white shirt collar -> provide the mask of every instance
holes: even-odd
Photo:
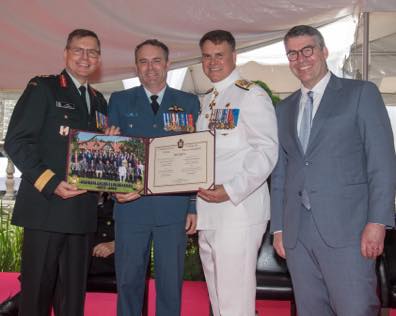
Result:
[[[307,92],[312,91],[314,92],[314,95],[322,95],[324,92],[329,81],[331,76],[331,72],[329,70],[324,77],[311,89],[310,89],[305,88],[307,87],[301,86],[301,91],[304,96]]]
[[[220,92],[224,90],[232,84],[239,79],[241,79],[241,77],[237,69],[234,69],[229,75],[229,76],[222,80],[218,82],[212,83],[215,89],[219,92]]]
[[[160,106],[166,89],[167,87],[166,85],[159,93],[155,94],[151,92],[143,86],[143,87],[148,98],[150,103],[152,102],[150,98],[152,95],[156,95],[158,96],[157,101]]]
[[[85,86],[85,88],[88,88],[88,85],[86,81],[84,84],[82,84],[72,75],[71,74],[67,69],[66,71],[70,77],[77,88],[78,90],[80,87],[81,86]]]

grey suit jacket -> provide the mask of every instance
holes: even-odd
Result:
[[[334,247],[340,247],[359,242],[361,233],[366,223],[371,222],[394,226],[394,202],[396,183],[396,163],[392,131],[387,113],[381,96],[376,86],[372,82],[342,79],[332,75],[323,95],[319,108],[314,118],[308,148],[304,156],[297,134],[297,117],[301,93],[299,89],[277,106],[280,148],[279,159],[272,175],[271,184],[271,232],[282,230],[284,246],[291,249],[295,246],[298,234],[301,208],[301,190],[305,187],[309,195],[312,207],[312,214],[322,237],[327,244]]]

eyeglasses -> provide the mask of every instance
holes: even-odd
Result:
[[[315,46],[314,46],[308,45],[310,46],[306,46],[299,50],[292,50],[287,52],[287,57],[289,61],[295,61],[298,59],[299,55],[300,54],[301,54],[305,57],[309,57],[313,55],[314,50]]]
[[[86,49],[79,47],[70,47],[67,49],[71,51],[73,55],[78,56],[82,56],[86,53],[89,58],[93,58],[95,59],[99,57],[100,53],[100,51],[95,49]]]

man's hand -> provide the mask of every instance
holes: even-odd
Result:
[[[56,188],[54,192],[55,194],[64,199],[68,199],[87,192],[87,190],[80,190],[74,185],[68,183],[64,181],[61,181]]]
[[[369,259],[374,259],[378,256],[383,252],[385,233],[385,226],[381,224],[373,223],[367,223],[362,233],[361,240],[361,252],[363,256]]]
[[[120,203],[124,203],[132,201],[137,199],[141,197],[141,195],[135,192],[132,192],[128,193],[116,193],[112,195],[115,196],[116,200]]]
[[[198,195],[200,197],[206,201],[212,203],[218,203],[227,201],[230,199],[228,195],[223,186],[224,185],[216,185],[214,190],[209,190],[201,188],[199,188]]]
[[[187,214],[186,223],[185,227],[186,233],[187,235],[191,235],[195,233],[196,233],[197,219],[197,215],[195,214]]]
[[[282,232],[276,232],[275,234],[274,232],[273,246],[279,256],[285,259],[286,259],[286,255],[285,250],[283,244],[283,239]]]
[[[113,126],[106,128],[104,132],[106,134],[104,135],[109,135],[113,136],[116,135],[120,135],[120,131],[119,127]]]
[[[115,249],[115,242],[113,241],[109,242],[104,242],[96,245],[93,249],[93,251],[92,255],[98,257],[102,257],[104,258],[109,256],[114,253]]]

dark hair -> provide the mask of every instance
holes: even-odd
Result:
[[[137,62],[137,54],[140,49],[144,46],[146,45],[150,45],[158,47],[162,49],[164,53],[165,57],[165,61],[168,61],[169,55],[169,48],[162,42],[156,39],[148,39],[141,43],[136,46],[134,54],[135,54],[135,62]]]
[[[99,54],[100,52],[100,41],[96,33],[90,30],[84,29],[75,29],[75,30],[71,32],[68,36],[66,46],[66,48],[70,48],[70,45],[73,39],[79,39],[85,37],[92,37],[96,39],[99,50]]]
[[[315,37],[315,41],[319,46],[322,50],[326,45],[324,39],[322,35],[316,28],[306,25],[299,25],[292,28],[288,31],[284,37],[283,41],[285,45],[289,39],[294,37],[305,36],[310,36]]]
[[[236,44],[234,36],[229,32],[224,30],[213,30],[203,35],[199,42],[199,45],[201,49],[202,49],[204,42],[208,40],[215,44],[219,44],[223,42],[227,42],[231,47],[234,52]]]

